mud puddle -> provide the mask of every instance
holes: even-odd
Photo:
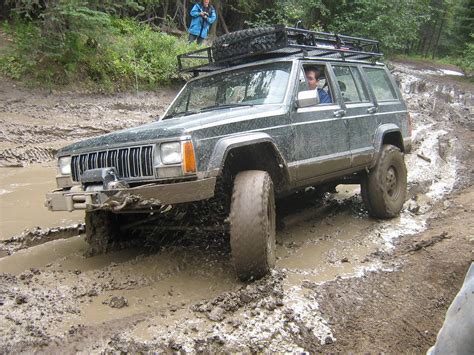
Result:
[[[266,344],[272,343],[272,351],[303,351],[292,340],[305,329],[318,344],[335,340],[329,323],[319,313],[317,303],[304,284],[314,285],[340,277],[359,276],[381,267],[372,255],[385,247],[385,241],[377,229],[388,224],[369,219],[363,209],[358,190],[353,186],[338,186],[338,193],[328,195],[321,201],[311,201],[314,205],[299,212],[283,216],[285,227],[277,233],[277,270],[265,279],[247,286],[236,280],[228,250],[220,245],[198,243],[194,245],[174,245],[151,254],[145,249],[130,249],[90,258],[83,257],[86,246],[82,236],[47,243],[19,251],[0,260],[0,270],[15,276],[16,284],[6,298],[6,303],[14,303],[24,295],[29,299],[22,308],[32,312],[44,312],[44,290],[50,294],[46,307],[49,321],[44,330],[48,337],[60,338],[74,333],[83,326],[105,328],[104,338],[114,336],[118,347],[121,342],[162,343],[173,349],[194,350],[197,338],[205,350],[217,344],[224,344],[233,351],[244,351],[251,343],[254,351],[262,351]],[[24,324],[28,319],[25,312],[20,312],[21,307],[16,306],[18,313],[9,314],[16,323]],[[126,319],[138,319],[118,333],[114,323]],[[48,308],[50,303],[61,302],[60,309]],[[9,323],[8,329],[12,332],[16,328]]]
[[[16,235],[21,234],[25,229],[37,226],[42,228],[62,226],[68,226],[77,223],[83,223],[83,212],[50,212],[44,206],[45,194],[55,189],[56,185],[55,181],[56,169],[52,164],[49,165],[32,165],[22,168],[0,168],[0,240],[4,240]]]

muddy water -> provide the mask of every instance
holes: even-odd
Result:
[[[45,194],[56,188],[55,182],[56,168],[51,165],[42,166],[40,165],[32,165],[24,168],[0,168],[0,240],[4,240],[19,234],[27,228],[31,228],[38,226],[43,228],[47,227],[66,226],[76,223],[83,222],[83,212],[50,212],[44,206]]]
[[[232,292],[243,286],[235,277],[229,253],[214,246],[195,246],[177,245],[151,254],[145,249],[129,249],[89,258],[83,256],[87,246],[82,235],[64,240],[57,240],[16,252],[12,255],[0,259],[0,271],[20,275],[37,268],[42,272],[38,279],[43,288],[56,290],[68,295],[78,312],[62,318],[61,322],[50,324],[49,333],[60,335],[81,324],[92,326],[133,317],[151,317],[150,321],[145,322],[133,330],[133,336],[144,341],[149,340],[151,332],[158,322],[161,328],[168,326],[172,329],[182,323],[184,318],[189,317],[190,306],[201,300],[216,297],[226,292]],[[302,281],[321,282],[340,276],[356,275],[373,266],[367,257],[383,245],[383,239],[372,230],[376,222],[361,213],[361,203],[357,196],[358,189],[351,186],[340,186],[337,193],[325,203],[316,204],[312,207],[284,216],[285,227],[277,233],[277,269],[284,270],[287,276],[283,286],[288,307],[298,309],[311,306],[305,301],[305,290],[298,286]],[[113,310],[106,301],[113,296],[126,297],[129,306]],[[197,321],[200,327],[210,327],[209,332],[215,332],[207,319]],[[316,321],[315,328],[325,334],[329,331],[320,321]],[[77,294],[87,294],[91,290],[98,290],[94,297],[84,297]],[[234,315],[244,322],[247,316],[245,312]],[[271,328],[272,324],[262,319],[262,323]],[[254,328],[255,336],[260,336],[258,328]],[[280,318],[274,322],[281,322]]]
[[[200,336],[213,337],[233,332],[233,327],[223,322],[216,325],[205,316],[198,316],[191,309],[196,303],[234,293],[244,285],[235,278],[229,253],[220,246],[211,245],[176,245],[151,253],[145,248],[129,249],[89,258],[83,256],[87,246],[82,235],[64,240],[57,240],[23,250],[0,259],[0,271],[17,275],[20,279],[37,268],[42,273],[32,278],[41,298],[43,290],[50,290],[53,303],[59,302],[65,310],[50,309],[49,323],[44,325],[49,335],[61,337],[82,325],[99,328],[113,333],[120,324],[130,322],[123,336],[131,341],[147,342],[168,339],[176,334],[184,347],[192,350],[194,328]],[[271,350],[297,351],[301,349],[287,343],[287,336],[277,334],[279,329],[285,329],[288,311],[296,314],[299,322],[312,331],[313,335],[321,341],[333,335],[326,321],[318,316],[318,308],[307,289],[300,287],[305,283],[317,284],[339,277],[351,277],[380,268],[379,260],[371,256],[374,252],[385,249],[390,242],[389,234],[396,236],[405,231],[406,220],[416,225],[420,224],[416,217],[406,213],[399,218],[386,222],[370,219],[363,210],[357,186],[338,186],[338,192],[327,197],[322,201],[311,201],[313,206],[283,215],[284,228],[277,232],[277,260],[276,269],[284,272],[286,276],[282,285],[284,308],[272,312],[253,313],[246,308],[233,312],[233,320],[247,325],[245,329],[239,329],[230,339],[235,339],[237,347],[241,339],[273,339],[276,335],[278,347]],[[119,309],[109,306],[110,297],[125,297],[128,305]],[[18,292],[28,292],[35,298],[31,286],[21,285]],[[15,318],[22,322],[24,317],[19,312]],[[33,310],[37,305],[31,304]]]

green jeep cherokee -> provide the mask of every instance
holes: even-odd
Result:
[[[154,232],[181,229],[219,230],[230,233],[231,254],[238,277],[244,281],[263,277],[275,265],[275,202],[278,198],[309,187],[325,184],[352,183],[360,184],[363,201],[371,216],[388,219],[399,214],[406,197],[407,179],[404,155],[410,148],[410,117],[397,85],[384,64],[376,61],[382,57],[376,41],[278,26],[240,31],[219,37],[211,47],[178,56],[180,70],[198,74],[183,87],[164,115],[156,122],[84,140],[61,149],[58,153],[57,190],[47,194],[46,206],[53,211],[86,210],[86,238],[95,252],[104,252],[120,237],[133,235],[142,221],[156,227]]]

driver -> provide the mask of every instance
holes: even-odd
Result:
[[[321,74],[321,72],[318,68],[312,67],[308,68],[305,68],[305,74],[309,89],[312,90],[317,89],[318,95],[319,95],[320,103],[332,103],[331,95],[321,88],[318,87],[319,82],[319,78]]]

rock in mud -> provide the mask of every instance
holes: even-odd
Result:
[[[231,325],[234,328],[238,328],[242,323],[239,319],[235,318],[231,318],[233,319],[230,319],[227,323]]]
[[[413,213],[414,214],[419,214],[420,212],[420,205],[414,200],[410,200],[407,207],[409,212]]]
[[[97,296],[98,294],[97,290],[93,289],[92,289],[88,291],[87,296],[92,297]]]
[[[128,307],[128,301],[125,297],[121,296],[111,296],[111,297],[103,302],[103,304],[108,304],[111,308],[115,308],[120,309],[124,307]]]
[[[24,304],[28,302],[28,299],[26,295],[17,295],[15,299],[15,303],[18,305],[20,305]]]
[[[208,318],[213,321],[222,321],[225,317],[225,310],[220,307],[216,307],[208,314]]]

